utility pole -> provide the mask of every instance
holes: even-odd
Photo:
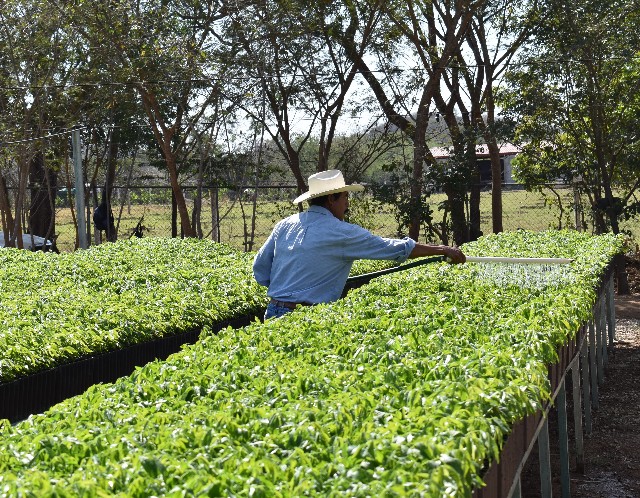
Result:
[[[77,228],[78,244],[81,249],[88,249],[85,209],[84,186],[84,180],[82,168],[80,132],[80,128],[77,127],[72,130],[72,142],[75,184],[75,196],[76,210]]]

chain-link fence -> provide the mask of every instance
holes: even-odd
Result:
[[[208,186],[200,189],[193,187],[183,188],[191,220],[195,218],[194,227],[201,237],[225,243],[242,250],[257,250],[264,241],[277,221],[298,210],[291,202],[297,194],[294,186],[274,186],[255,188],[246,187],[235,189]],[[536,231],[548,229],[575,228],[577,219],[582,229],[591,231],[593,226],[586,198],[576,197],[574,189],[569,186],[550,186],[541,192],[528,192],[517,185],[506,185],[502,197],[504,230],[527,229]],[[114,187],[112,198],[112,210],[118,240],[139,235],[145,237],[162,237],[181,236],[179,216],[172,198],[171,188],[167,186]],[[397,211],[393,205],[380,202],[366,193],[351,195],[349,221],[359,224],[379,235],[393,237],[406,234],[398,228]],[[60,251],[73,251],[76,244],[75,214],[73,193],[61,189],[56,200],[55,231],[56,244]],[[100,204],[100,192],[87,201],[86,214],[89,245],[106,240],[106,234],[96,230],[92,219],[94,210]],[[491,191],[485,189],[480,196],[481,231],[485,234],[492,233],[491,204]],[[434,194],[429,199],[435,223],[441,223],[446,216],[446,198],[444,194]],[[640,220],[621,222],[621,228],[631,234],[635,241],[640,240]],[[200,216],[194,216],[195,208],[200,204]],[[25,227],[29,215],[25,213]]]

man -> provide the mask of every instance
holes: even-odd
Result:
[[[409,258],[438,255],[446,256],[452,263],[463,263],[466,257],[459,248],[446,246],[420,244],[409,238],[397,239],[379,237],[359,226],[343,221],[349,205],[349,191],[364,191],[364,186],[356,184],[346,185],[341,171],[329,170],[309,176],[309,190],[294,200],[294,204],[309,200],[310,206],[307,211],[293,215],[277,223],[270,235],[255,257],[253,267],[254,276],[258,283],[268,287],[268,295],[271,299],[264,318],[279,317],[301,305],[309,305],[334,301],[341,296],[353,263],[356,259],[369,259],[392,260],[400,263]]]

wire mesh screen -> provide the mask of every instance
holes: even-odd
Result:
[[[257,250],[265,240],[277,221],[298,211],[291,201],[298,195],[294,186],[271,186],[235,189],[207,186],[200,189],[193,187],[183,188],[190,221],[198,236],[227,244],[239,249],[248,251]],[[577,204],[574,190],[569,186],[559,186],[540,192],[528,192],[517,185],[508,185],[502,191],[503,221],[504,230],[526,229],[535,231],[551,229],[575,228],[577,221],[583,230],[592,231],[593,227],[586,197]],[[182,236],[180,219],[172,199],[172,192],[170,186],[131,186],[114,188],[111,203],[117,239],[129,238],[133,236],[160,237]],[[351,195],[349,221],[359,224],[379,235],[389,237],[406,235],[406,229],[399,226],[396,206],[378,201],[366,192]],[[58,192],[56,200],[54,237],[59,251],[73,251],[76,246],[76,219],[73,193],[63,189]],[[89,245],[96,244],[106,240],[106,233],[95,228],[93,213],[100,201],[99,192],[86,199],[86,215]],[[481,231],[485,234],[492,233],[491,191],[483,191],[480,198]],[[445,194],[432,194],[428,200],[436,223],[447,219]],[[640,240],[640,220],[622,221],[621,226],[635,241]],[[28,209],[25,210],[23,226],[28,227]]]

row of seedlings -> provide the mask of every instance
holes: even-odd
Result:
[[[33,252],[10,249],[0,252],[0,389],[0,417],[16,421],[43,410],[67,397],[81,392],[94,383],[111,381],[131,373],[135,367],[178,351],[182,344],[196,341],[203,326],[217,330],[224,327],[245,325],[263,313],[267,292],[252,279],[251,267],[253,256],[210,241],[191,239],[129,239],[128,240],[93,247],[86,251],[64,254]],[[375,266],[359,261],[354,271],[366,270]]]
[[[500,460],[493,463],[484,476],[486,487],[475,490],[474,498],[491,497],[495,498],[510,497],[519,498],[521,494],[521,474],[533,449],[537,444],[541,498],[549,498],[553,495],[552,456],[550,449],[548,413],[553,409],[557,410],[558,456],[559,476],[561,497],[571,497],[570,480],[570,457],[566,385],[569,381],[572,388],[575,470],[584,474],[584,433],[589,434],[592,430],[592,410],[598,407],[598,386],[604,382],[604,371],[607,365],[607,347],[613,347],[615,334],[614,278],[616,260],[622,248],[619,240],[606,268],[596,268],[595,276],[603,275],[599,282],[594,281],[596,288],[596,299],[589,317],[579,329],[577,334],[558,349],[557,362],[549,366],[549,376],[552,395],[541,411],[516,423],[503,448]],[[475,245],[475,250],[491,252],[490,239],[483,239]],[[547,278],[553,274],[553,268],[543,268]],[[602,239],[596,239],[592,242],[599,243]],[[522,232],[526,239],[526,232]]]
[[[519,242],[548,256],[576,257],[570,269],[545,282],[537,282],[525,273],[505,281],[500,271],[481,269],[476,265],[432,265],[384,276],[335,303],[297,310],[280,319],[204,335],[197,343],[161,362],[154,362],[113,384],[96,386],[40,415],[6,429],[0,459],[0,488],[8,495],[82,495],[171,496],[198,495],[221,496],[370,496],[375,495],[468,496],[482,486],[486,464],[499,458],[506,437],[516,422],[541,410],[552,395],[547,366],[557,361],[557,352],[591,315],[597,284],[613,254],[620,250],[617,238],[586,238],[561,233],[558,249],[553,236],[516,235],[493,240],[504,254],[519,255]]]

